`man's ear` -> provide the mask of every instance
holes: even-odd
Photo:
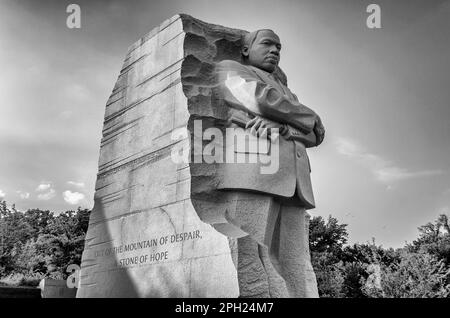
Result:
[[[246,45],[243,46],[241,51],[243,56],[246,57],[250,56],[249,55],[249,47]]]

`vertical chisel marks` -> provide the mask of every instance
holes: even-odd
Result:
[[[136,169],[138,165],[143,164],[141,163],[147,164],[158,161],[170,156],[173,145],[168,146],[153,152],[145,154],[137,158],[133,159],[114,167],[106,169],[101,169],[107,171],[102,171],[98,173],[97,178],[103,178],[115,173],[130,166],[134,166],[134,169]]]
[[[110,136],[109,138],[103,138],[100,146],[103,147],[117,140],[117,137],[121,134],[125,132],[130,129],[131,129],[138,125],[136,124],[121,130],[115,134]]]
[[[158,76],[163,73],[167,70],[183,61],[184,59],[185,58],[181,58],[160,71],[153,75],[145,79],[140,83],[135,86],[137,87],[141,86]]]
[[[111,185],[115,183],[116,182],[113,182],[109,183],[105,185],[101,186],[97,188],[95,188],[95,191],[98,191],[106,188]]]
[[[114,96],[124,91],[128,86],[126,84],[125,86],[117,87],[114,89],[113,90],[109,98],[110,99]]]
[[[187,125],[183,125],[176,127],[172,128],[168,131],[165,132],[160,135],[156,136],[157,137],[152,138],[152,143],[153,143],[160,139],[172,134],[174,130],[185,128],[186,126]],[[172,144],[173,144],[180,142],[185,140],[183,139],[175,139],[177,140],[172,140]]]
[[[177,69],[165,76],[160,79],[160,81],[162,81],[173,74],[181,70],[181,67]]]
[[[104,134],[107,130],[112,129],[117,126],[121,124],[121,122],[117,121],[119,122],[117,122],[106,127],[106,124],[104,127],[102,131],[102,134]]]
[[[137,155],[137,153],[130,155],[129,156],[116,158],[103,164],[99,166],[99,175],[103,173],[102,169],[103,170],[108,169],[121,162]]]
[[[140,57],[134,61],[125,66],[121,69],[120,73],[126,72],[127,71],[137,63],[141,61],[149,55],[151,54],[149,53],[147,54],[145,54]],[[124,64],[126,64],[125,62]]]
[[[103,134],[103,137],[101,143],[101,147],[106,145],[115,140],[118,136],[131,129],[137,126],[138,126],[139,122],[145,116],[141,116],[141,117],[127,123],[121,125]]]
[[[97,263],[93,263],[95,264],[90,264],[84,265],[83,264],[82,269],[86,269],[90,267],[96,266],[100,265]]]
[[[176,181],[165,184],[165,186],[174,185],[174,184],[178,184],[182,183],[191,179],[190,175],[189,177],[182,179],[180,179]]]
[[[132,189],[137,186],[139,185],[137,184],[136,184],[129,187],[116,191],[110,193],[106,195],[98,197],[99,200],[104,204],[110,203],[121,199],[124,197],[125,193],[126,192]]]
[[[106,107],[108,107],[113,104],[123,99],[124,99],[125,96],[122,96],[118,98],[111,101],[107,100],[109,101],[107,102]],[[108,98],[111,99],[111,98],[112,97]],[[112,94],[111,96],[113,96]]]
[[[168,43],[175,39],[182,34],[186,33],[183,31],[182,31],[167,41],[161,46],[164,46],[168,44]]]
[[[96,243],[89,244],[89,248],[90,248],[103,244],[105,244],[110,243],[115,241],[112,239],[111,239],[104,241],[100,242],[96,242]]]
[[[136,101],[124,108],[106,117],[105,118],[104,125],[105,125],[112,120],[122,115],[129,110],[143,103],[144,102],[149,100],[155,96],[160,94],[168,89],[181,83],[181,79],[179,78],[174,81],[170,83],[164,88],[161,91],[157,92],[150,96],[146,98],[142,99]]]
[[[130,59],[133,52],[142,46],[140,45],[142,44],[135,43],[134,44],[130,46],[129,50],[126,56],[126,59],[124,60]]]
[[[146,116],[140,116],[140,117],[125,123],[118,123],[107,128],[108,129],[103,130],[103,138],[107,138],[108,137],[114,133],[122,129],[132,125],[137,124],[140,120],[144,118]]]
[[[160,33],[164,30],[169,27],[173,24],[177,22],[182,17],[178,17],[177,19],[171,22],[167,25],[161,28],[155,32],[153,30],[141,39],[140,44],[141,45],[143,44],[152,38]]]

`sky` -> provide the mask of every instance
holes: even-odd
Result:
[[[287,75],[289,86],[302,103],[315,110],[321,117],[326,129],[326,138],[321,146],[309,150],[316,203],[316,209],[309,211],[312,216],[335,217],[342,223],[348,224],[349,243],[375,241],[385,247],[400,247],[418,237],[417,227],[434,220],[442,213],[450,214],[450,1],[436,0],[379,0],[282,0],[210,1],[202,0],[126,1],[44,1],[0,0],[0,197],[21,210],[32,208],[48,209],[57,213],[78,208],[92,208],[105,105],[115,83],[129,46],[165,20],[179,13],[186,13],[204,21],[250,31],[263,28],[273,29],[280,37],[283,46],[280,65]],[[372,2],[381,7],[381,29],[370,29],[366,27],[367,7]],[[66,8],[72,2],[81,7],[81,29],[68,29]]]

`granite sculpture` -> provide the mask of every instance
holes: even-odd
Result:
[[[323,137],[323,128],[319,116],[299,102],[287,87],[286,76],[278,66],[280,52],[270,54],[268,69],[251,61],[255,51],[254,46],[263,35],[272,38],[271,50],[279,44],[279,39],[273,31],[249,32],[206,23],[181,13],[164,22],[130,47],[112,93],[106,105],[94,204],[82,259],[78,297],[317,297],[317,289],[308,251],[308,215],[305,210],[314,207],[309,162],[305,148],[318,145]],[[272,104],[274,95],[281,95],[281,103]],[[264,95],[271,105],[260,108]],[[261,94],[264,85],[267,93]]]

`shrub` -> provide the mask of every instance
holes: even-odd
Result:
[[[444,262],[429,254],[425,253],[411,253],[404,251],[401,256],[402,256],[400,263],[388,266],[381,264],[377,264],[380,270],[368,272],[370,275],[363,288],[363,292],[369,297],[384,298],[423,298],[446,297],[450,296],[450,285],[446,283],[450,273],[450,269],[446,268]],[[378,281],[380,283],[373,283]]]

